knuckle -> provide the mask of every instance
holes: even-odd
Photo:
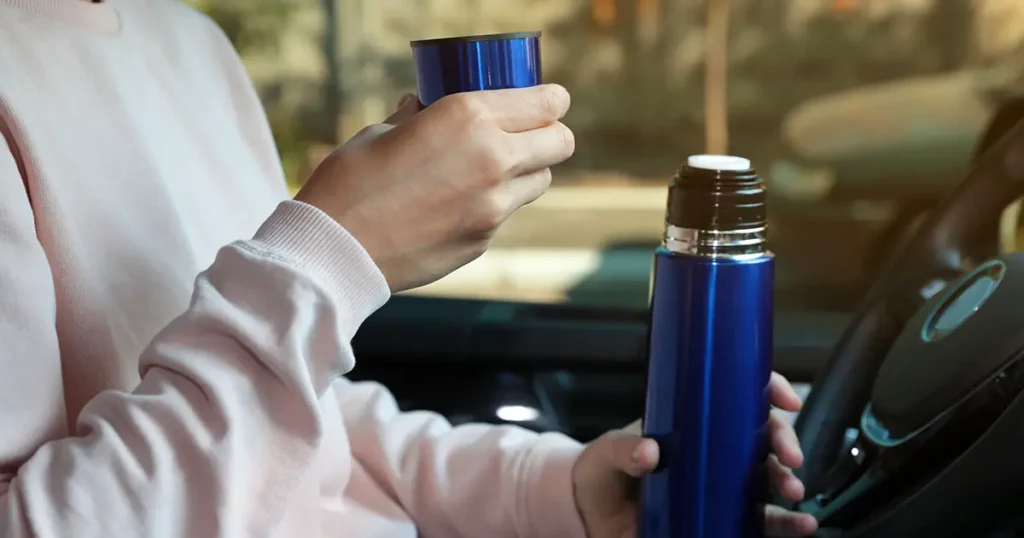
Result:
[[[557,97],[552,90],[547,87],[540,87],[536,96],[534,105],[541,114],[546,117],[555,117],[557,106]]]
[[[441,100],[446,101],[445,106],[450,109],[454,116],[461,122],[470,124],[482,122],[487,118],[487,110],[485,105],[475,96],[470,92],[463,92],[450,95]]]
[[[473,261],[484,255],[489,248],[490,244],[490,240],[487,238],[482,238],[469,244],[466,254],[466,263]]]
[[[551,172],[549,168],[535,174],[530,194],[525,202],[527,204],[532,203],[542,197],[546,193],[550,186],[551,182]]]
[[[498,185],[514,164],[511,154],[511,147],[496,140],[482,146],[480,160],[480,170],[485,186],[492,187]]]
[[[540,87],[538,99],[538,105],[544,112],[553,116],[560,116],[565,109],[569,100],[569,94],[565,88],[556,84],[548,84]]]
[[[553,178],[551,168],[545,168],[538,173],[539,177],[539,182],[542,187],[546,189],[550,186]]]
[[[552,181],[551,171],[547,171],[545,180],[543,183],[539,194],[535,200],[540,198],[542,196],[547,193],[550,188]]]
[[[498,201],[494,199],[490,199],[481,205],[477,216],[476,231],[489,240],[493,233],[503,222],[505,213],[504,209]]]
[[[575,140],[575,136],[571,129],[559,122],[561,129],[562,156],[566,159],[572,156],[575,150],[576,145]]]
[[[499,197],[492,193],[481,197],[475,197],[471,210],[466,214],[466,218],[463,222],[464,239],[472,243],[480,241],[488,242],[505,219],[505,212],[500,202]]]
[[[392,130],[392,126],[378,123],[369,125],[362,128],[348,141],[342,147],[350,149],[364,145],[375,140]]]
[[[358,132],[356,136],[360,136],[375,135],[387,130],[387,126],[382,124],[376,123],[375,124],[371,124],[364,127]]]
[[[372,138],[378,137],[390,131],[393,127],[390,125],[378,123],[379,124],[373,124],[366,127],[362,130],[365,136]]]
[[[552,173],[549,167],[536,173],[536,179],[534,185],[534,193],[531,198],[531,202],[541,197],[550,187],[552,180]]]

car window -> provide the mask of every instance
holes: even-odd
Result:
[[[415,294],[638,308],[646,306],[651,257],[661,236],[667,182],[686,155],[705,151],[705,70],[708,64],[708,3],[685,0],[264,0],[230,1],[194,0],[190,2],[216,20],[239,49],[266,106],[289,181],[297,188],[319,159],[366,124],[384,119],[402,94],[416,88],[408,41],[421,38],[541,29],[544,79],[566,85],[573,97],[572,109],[565,121],[576,132],[577,154],[554,172],[552,191],[508,220],[485,256]],[[962,177],[995,109],[1016,95],[1023,64],[1024,4],[1017,0],[794,0],[783,2],[733,0],[728,14],[727,85],[710,89],[727,102],[729,152],[750,158],[768,181],[770,192],[770,243],[777,257],[777,302],[787,309],[850,310],[904,232]]]

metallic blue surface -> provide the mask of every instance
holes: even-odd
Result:
[[[655,258],[649,361],[644,433],[658,441],[662,456],[658,469],[641,483],[640,538],[760,538],[764,535],[763,510],[767,497],[767,478],[764,465],[768,452],[769,381],[771,376],[774,258],[769,254],[742,261],[682,255],[660,249]]]
[[[541,83],[540,32],[467,37],[412,42],[417,77],[418,95],[422,104],[429,105],[447,95],[460,92],[536,86]]]

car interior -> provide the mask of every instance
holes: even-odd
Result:
[[[1023,536],[1024,496],[1024,361],[1024,331],[1017,321],[1024,317],[1024,254],[997,252],[998,215],[1024,193],[1024,128],[1019,101],[1000,107],[978,145],[975,164],[963,182],[932,207],[880,269],[863,300],[850,315],[820,315],[804,310],[775,313],[774,368],[797,384],[810,385],[809,398],[796,423],[807,461],[799,474],[808,487],[809,497],[797,508],[817,515],[822,526],[819,536],[853,538]],[[350,377],[377,381],[389,386],[404,409],[431,409],[457,422],[515,423],[541,431],[560,431],[583,441],[638,418],[643,409],[647,322],[647,310],[425,297],[397,297],[365,323],[353,343],[361,364]]]
[[[773,367],[795,384],[806,405],[793,419],[804,453],[805,500],[787,507],[816,515],[820,538],[1024,538],[1024,300],[1024,262],[1021,208],[1024,195],[1024,63],[1024,3],[1019,0],[795,0],[784,2],[730,0],[728,82],[717,98],[728,104],[729,151],[752,159],[768,184],[768,245],[776,257]],[[293,190],[324,155],[367,124],[381,120],[401,94],[416,85],[408,42],[419,37],[543,29],[544,79],[568,87],[574,103],[565,121],[576,134],[576,154],[555,171],[550,192],[508,220],[485,256],[426,289],[396,296],[364,323],[353,342],[358,362],[349,379],[383,383],[405,410],[433,410],[456,424],[482,422],[564,433],[584,443],[642,417],[645,399],[651,261],[662,231],[667,180],[688,154],[701,152],[706,123],[704,34],[710,6],[728,0],[433,0],[429,2],[362,0],[211,2],[185,0],[214,18],[240,50],[263,100]]]

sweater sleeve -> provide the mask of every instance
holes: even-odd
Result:
[[[454,427],[441,416],[428,412],[400,412],[395,399],[384,387],[372,382],[354,383],[343,379],[336,392],[355,460],[409,513],[423,537],[564,538],[585,538],[584,527],[575,505],[571,476],[572,467],[582,449],[579,443],[559,433],[538,434],[518,427],[477,424]]]
[[[0,140],[0,316],[0,537],[25,538],[144,536],[158,538],[262,536],[279,520],[298,479],[309,468],[320,443],[324,423],[317,400],[353,363],[349,340],[364,318],[386,301],[389,293],[382,276],[356,241],[327,216],[299,202],[283,202],[252,240],[223,247],[213,264],[197,278],[190,306],[148,345],[140,358],[141,383],[133,393],[103,392],[88,403],[70,432],[64,424],[60,361],[56,337],[54,284],[44,252],[36,238],[33,215],[15,162]]]

